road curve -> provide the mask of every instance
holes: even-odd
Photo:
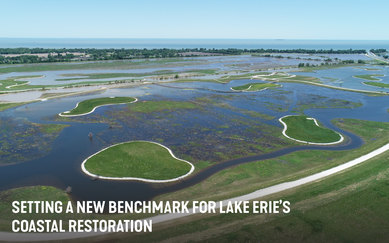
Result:
[[[251,200],[257,199],[266,196],[287,190],[319,180],[331,175],[335,174],[362,163],[389,150],[389,143],[369,153],[352,160],[345,163],[326,170],[303,178],[288,182],[282,183],[255,191],[251,193],[217,202],[218,207],[221,205],[225,206],[229,202]],[[109,234],[109,233],[100,232],[80,233],[22,233],[0,232],[0,241],[16,242],[29,241],[27,242],[38,241],[47,241],[84,238]],[[153,224],[165,222],[196,214],[199,212],[192,209],[188,213],[172,214],[166,214],[154,216],[146,219],[147,220],[152,220]]]

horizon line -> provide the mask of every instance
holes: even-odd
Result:
[[[174,37],[170,38],[164,37],[0,37],[0,39],[124,39],[147,39],[154,40],[152,39],[159,40],[274,40],[278,41],[289,40],[314,40],[321,41],[319,40],[330,41],[389,41],[389,39],[331,39],[309,38],[214,38],[198,37],[194,38],[184,37]]]

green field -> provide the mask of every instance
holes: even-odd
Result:
[[[364,84],[378,87],[385,88],[389,88],[389,84],[378,82],[363,82]]]
[[[300,115],[302,116],[292,116],[282,117],[282,121],[286,123],[287,126],[286,135],[290,137],[298,140],[316,143],[326,143],[337,142],[341,138],[339,134],[330,129],[317,126],[313,120],[307,119],[309,117]]]
[[[232,87],[233,90],[240,91],[259,91],[268,88],[278,87],[280,86],[279,84],[267,83],[250,83],[245,85]]]
[[[134,142],[129,142],[113,146],[89,158],[85,164],[85,168],[90,172],[97,175],[111,177],[131,177],[147,179],[164,180],[173,179],[184,175],[190,171],[191,165],[185,162],[172,157],[167,149],[157,144],[143,141],[136,141]]]
[[[153,230],[153,234],[133,235],[126,236],[121,242],[131,241],[138,242],[156,242],[165,240],[171,242],[199,241],[214,242],[386,242],[389,236],[389,163],[389,152],[386,153],[341,173],[329,177],[323,180],[260,199],[261,200],[287,200],[291,202],[291,213],[287,214],[222,214],[204,215],[200,217],[183,220],[179,223],[172,225],[157,225]]]
[[[100,98],[85,100],[80,102],[77,107],[68,112],[64,112],[60,114],[67,116],[72,115],[80,115],[85,114],[90,112],[95,108],[99,106],[105,105],[118,104],[129,103],[135,101],[135,98],[127,97],[112,97],[114,98],[107,97],[103,97],[105,98]]]
[[[366,80],[375,81],[380,81],[381,79],[375,77],[382,77],[385,75],[377,74],[372,74],[370,75],[356,75],[352,77]]]
[[[0,103],[0,111],[2,111],[15,107],[20,106],[24,104],[28,104],[26,103]]]
[[[0,224],[0,230],[4,230],[9,231],[11,227],[11,221],[17,219],[21,220],[24,219],[41,219],[42,215],[33,213],[31,214],[12,214],[12,201],[40,201],[44,200],[49,201],[60,201],[64,204],[68,202],[70,199],[66,193],[62,190],[49,186],[32,186],[30,187],[26,187],[16,188],[0,192],[0,213],[1,217]],[[64,214],[45,214],[44,219],[55,219],[59,220],[62,219]]]

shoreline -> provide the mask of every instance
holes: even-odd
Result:
[[[67,111],[63,112],[57,114],[60,116],[63,117],[74,117],[87,115],[92,113],[98,108],[104,106],[116,105],[125,104],[129,104],[134,103],[138,101],[138,98],[135,97],[134,99],[135,99],[134,101],[122,103],[116,103],[100,105],[93,108],[92,111],[86,113],[70,115],[66,115],[67,112],[68,113],[71,111]],[[83,102],[81,101],[76,104],[76,106],[72,110],[77,108],[80,102]],[[113,97],[112,97],[110,98],[115,98]],[[63,114],[64,112],[65,114]]]
[[[302,81],[304,80],[298,81],[293,81],[295,80],[290,81],[286,80],[279,80],[279,78],[268,78],[260,79],[262,77],[258,75],[254,75],[256,76],[252,76],[252,79],[259,79],[261,80],[268,81],[267,79],[271,79],[269,81],[278,82],[287,82],[300,83],[314,85],[329,88],[336,89],[340,90],[347,91],[355,92],[372,94],[389,95],[389,92],[381,91],[376,91],[362,90],[350,88],[339,87],[321,83],[317,83],[308,81]],[[296,76],[297,75],[292,75],[285,77],[286,78],[292,78]]]
[[[380,78],[384,78],[386,75],[384,74],[382,75],[377,76],[373,75],[369,75],[373,78],[375,79],[373,80],[360,77],[357,77],[358,75],[351,76],[354,78],[361,79],[366,81],[370,81],[375,82],[373,81],[379,82],[384,80]]]

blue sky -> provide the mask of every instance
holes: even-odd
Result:
[[[389,0],[328,0],[324,1],[312,0],[237,0],[233,1],[227,0],[142,0],[24,0],[0,0],[0,37],[85,38],[208,38],[261,39],[324,39],[389,40],[388,19]]]

